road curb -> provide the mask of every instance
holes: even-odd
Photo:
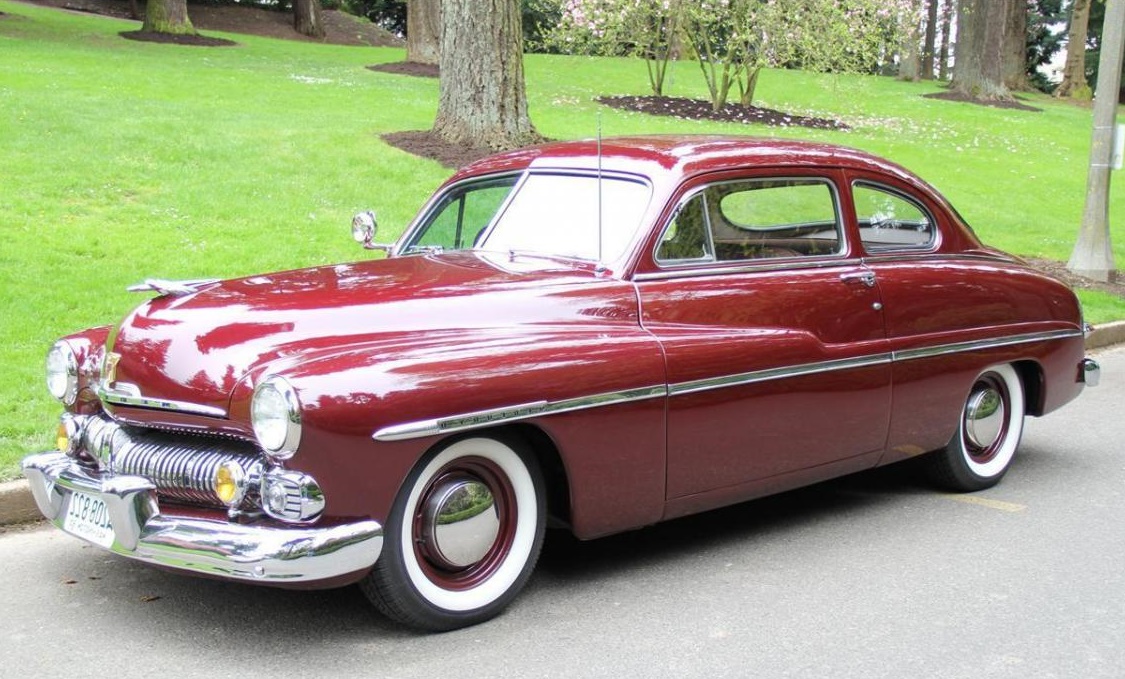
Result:
[[[1116,321],[1108,323],[1102,324],[1095,326],[1092,332],[1086,337],[1085,344],[1087,350],[1097,349],[1125,342],[1125,321]]]
[[[36,521],[43,518],[33,499],[26,478],[0,483],[0,526],[11,525]]]
[[[0,526],[12,525],[36,521],[43,519],[32,497],[26,479],[18,479],[13,481],[0,483]],[[1125,342],[1125,321],[1116,321],[1095,326],[1084,341],[1087,350],[1098,349]]]

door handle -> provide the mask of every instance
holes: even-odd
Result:
[[[874,273],[869,271],[863,272],[840,274],[840,281],[847,283],[859,282],[870,288],[874,287],[876,283],[876,277]]]

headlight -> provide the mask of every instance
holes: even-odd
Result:
[[[52,396],[67,405],[73,404],[76,398],[78,383],[78,368],[77,359],[69,344],[61,340],[54,344],[47,355],[46,370],[47,387]]]
[[[271,458],[278,460],[288,460],[296,451],[300,441],[301,427],[300,404],[295,391],[289,383],[281,377],[273,376],[262,381],[255,389],[251,405],[251,417],[253,429],[258,442]]]

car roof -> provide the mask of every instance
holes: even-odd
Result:
[[[893,175],[909,183],[926,185],[918,177],[901,167],[875,155],[852,148],[819,142],[744,136],[654,135],[648,136],[614,137],[601,140],[590,139],[549,143],[494,155],[468,165],[452,177],[453,181],[476,175],[501,171],[516,171],[528,168],[576,168],[593,169],[600,164],[604,171],[634,173],[652,177],[661,174],[679,177],[750,166],[837,167],[879,172]]]

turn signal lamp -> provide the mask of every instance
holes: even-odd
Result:
[[[56,440],[57,449],[63,453],[68,453],[70,450],[70,440],[66,426],[63,422],[60,422],[57,429]]]
[[[241,503],[245,490],[245,474],[241,466],[230,461],[222,463],[217,469],[213,481],[213,488],[216,494],[221,501],[231,507],[236,507]]]
[[[63,453],[69,455],[73,455],[77,449],[82,439],[82,429],[81,424],[78,418],[69,413],[64,413],[60,419],[57,429],[56,436],[56,445],[58,450]]]

